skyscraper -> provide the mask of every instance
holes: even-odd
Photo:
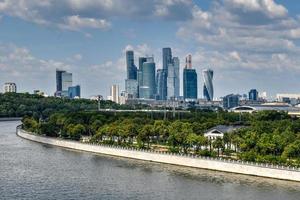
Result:
[[[172,63],[168,65],[168,69],[167,86],[167,95],[168,99],[175,98],[179,97],[180,89],[179,72],[179,67],[180,63],[179,62],[179,58],[177,57],[175,57],[172,59]]]
[[[183,85],[184,99],[187,100],[196,100],[198,97],[197,78],[197,74],[195,69],[189,69],[185,68],[183,72]]]
[[[186,58],[186,63],[185,68],[190,69],[192,69],[192,56],[190,55],[189,54]]]
[[[70,99],[79,98],[81,97],[81,90],[79,85],[75,85],[77,86],[72,86],[68,88],[68,96]]]
[[[258,99],[258,91],[255,89],[251,89],[249,93],[249,100],[252,101],[257,101]]]
[[[205,69],[204,71],[203,69],[203,78],[204,82],[203,91],[204,98],[208,101],[212,101],[213,99],[214,91],[213,84],[212,80],[213,82],[213,70],[209,69]]]
[[[72,73],[69,73],[63,70],[56,69],[56,89],[55,96],[60,97],[68,97],[68,90],[72,85]]]
[[[156,92],[157,96],[157,99],[160,100],[164,100],[163,96],[164,97],[168,96],[167,95],[167,90],[164,88],[167,88],[167,82],[165,81],[167,76],[167,74],[166,70],[162,69],[158,69],[157,71],[156,78],[157,94]]]
[[[168,48],[164,48],[162,49],[163,65],[163,70],[164,68],[167,72],[168,70],[168,65],[172,63],[172,55],[171,48],[167,47]]]
[[[127,78],[125,81],[125,87],[126,93],[127,93],[129,98],[137,98],[138,96],[138,91],[137,68],[134,63],[134,52],[132,51],[126,51],[126,62],[127,74]]]
[[[117,85],[112,85],[110,91],[110,100],[116,103],[119,103],[119,86]]]
[[[223,98],[223,108],[226,109],[230,109],[238,106],[239,104],[239,95],[229,94],[231,95],[228,95],[224,97]]]
[[[61,74],[62,82],[62,87],[61,96],[64,97],[68,97],[69,95],[68,96],[68,91],[69,87],[72,87],[72,73],[64,72]]]
[[[163,72],[160,72],[160,81],[159,86],[162,88],[158,88],[158,96],[159,100],[166,100],[167,98],[167,85],[168,71],[168,67],[171,63],[172,65],[172,55],[171,48],[167,47],[162,49],[162,58],[163,64],[162,68]]]
[[[197,79],[197,74],[195,69],[189,68],[187,67],[191,67],[191,62],[189,66],[189,62],[187,58],[185,67],[183,71],[183,87],[184,99],[187,100],[194,100],[198,98],[198,94]],[[191,57],[190,55],[187,57],[190,57],[190,61],[191,61]]]
[[[56,89],[55,96],[61,96],[62,86],[62,73],[67,72],[63,70],[56,69]]]
[[[154,99],[155,97],[156,92],[155,73],[156,69],[155,64],[153,61],[153,58],[152,60],[147,59],[147,60],[148,61],[143,63],[142,77],[143,75],[142,84],[140,87],[140,98],[145,99]]]
[[[132,51],[126,51],[126,58],[127,74],[127,79],[132,79],[137,80],[137,69],[134,63],[134,52]]]

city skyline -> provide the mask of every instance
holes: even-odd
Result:
[[[57,68],[72,72],[74,81],[80,83],[83,97],[88,97],[99,94],[105,96],[109,95],[109,87],[114,84],[123,85],[126,72],[125,51],[130,49],[136,51],[136,57],[154,55],[156,62],[156,69],[162,69],[161,47],[172,47],[173,54],[181,60],[180,74],[182,74],[184,57],[190,53],[193,57],[193,66],[199,74],[203,69],[211,68],[216,72],[214,79],[215,97],[221,97],[231,93],[247,93],[251,88],[255,88],[259,91],[266,91],[273,96],[277,93],[299,93],[297,85],[300,72],[299,46],[300,38],[300,32],[299,5],[294,1],[288,0],[264,1],[260,0],[248,1],[225,0],[175,1],[157,1],[142,3],[138,1],[134,3],[123,1],[114,1],[108,6],[100,1],[92,1],[77,3],[73,0],[56,2],[50,1],[44,4],[34,0],[28,0],[23,5],[21,1],[1,1],[0,6],[0,84],[7,82],[16,82],[19,93],[38,89],[52,95],[55,90],[55,75],[53,71]],[[202,98],[202,76],[198,77],[198,94]],[[50,16],[48,11],[57,10],[57,17]],[[30,10],[35,10],[34,14],[30,14]],[[22,34],[15,34],[21,30]],[[22,9],[25,5],[28,10]]]

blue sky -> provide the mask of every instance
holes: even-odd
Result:
[[[231,93],[246,93],[252,88],[256,88],[260,91],[265,91],[272,96],[282,92],[299,93],[300,57],[300,4],[293,0],[152,0],[51,0],[47,1],[31,0],[0,0],[0,84],[10,81],[16,82],[20,91],[27,91],[31,92],[35,89],[40,89],[49,94],[53,94],[55,90],[55,68],[65,69],[73,73],[74,84],[81,84],[83,97],[99,94],[108,95],[110,85],[119,84],[120,88],[124,88],[125,70],[125,60],[124,53],[126,49],[134,49],[136,57],[146,55],[154,55],[157,67],[161,69],[161,48],[166,47],[172,47],[173,55],[180,57],[182,69],[184,65],[184,57],[190,53],[193,57],[193,66],[198,70],[200,98],[202,94],[202,79],[201,72],[204,68],[211,67],[215,72],[214,82],[216,98]]]

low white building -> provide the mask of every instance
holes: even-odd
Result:
[[[229,126],[223,125],[219,125],[217,126],[212,128],[208,130],[204,133],[204,137],[208,138],[208,139],[213,141],[217,139],[218,137],[223,138],[225,133],[230,133],[241,128],[243,128],[243,126]]]
[[[5,83],[3,87],[4,93],[16,93],[17,91],[17,87],[15,83],[8,82],[10,83]]]

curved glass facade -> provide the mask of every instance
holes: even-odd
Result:
[[[203,93],[205,99],[209,101],[212,101],[213,99],[214,92],[213,83],[213,70],[207,69],[208,70],[203,70],[203,78],[204,82]]]

